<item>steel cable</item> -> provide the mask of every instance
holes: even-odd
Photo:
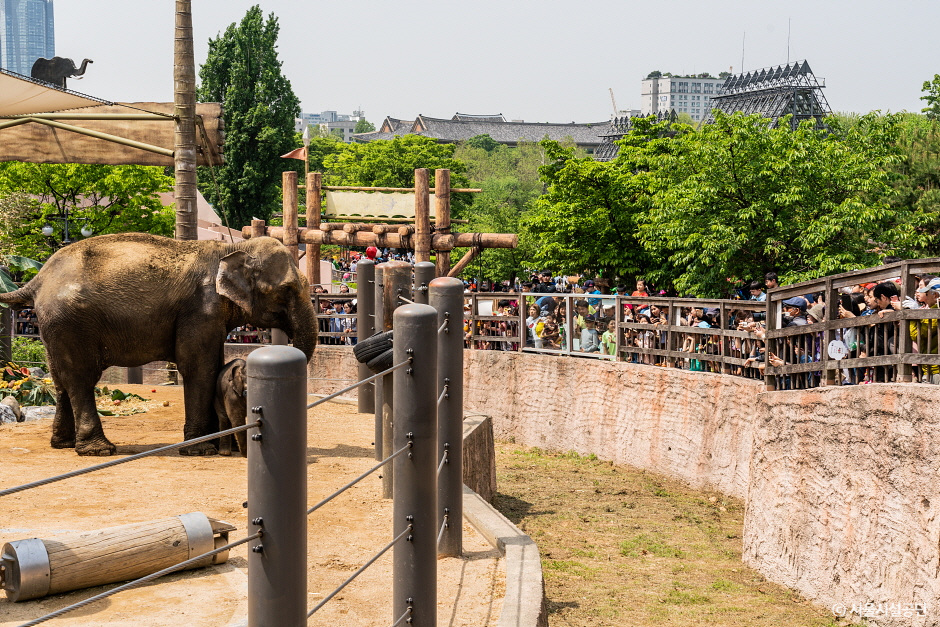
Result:
[[[439,407],[443,401],[447,398],[449,398],[449,384],[445,384],[441,394],[438,399],[437,404]]]
[[[412,443],[410,441],[408,444],[397,451],[384,460],[380,462],[367,471],[315,505],[306,511],[308,515],[312,513],[340,494],[368,476],[412,447]]]
[[[395,538],[380,551],[348,578],[337,588],[313,608],[307,615],[308,619],[311,616],[337,594],[340,592],[366,569],[381,557],[399,541],[413,530],[413,525],[409,524],[402,533]]]
[[[0,497],[7,496],[15,493],[53,483],[58,481],[93,472],[136,460],[185,447],[189,445],[203,442],[223,436],[237,433],[261,426],[261,420],[223,431],[150,450],[100,464],[73,471],[45,479],[0,491]]]
[[[442,525],[441,525],[437,539],[437,544],[440,545],[441,540],[443,536],[444,532],[449,526],[448,524],[449,516],[447,513],[443,517]]]
[[[348,391],[350,391],[362,385],[370,382],[378,378],[383,376],[411,363],[411,359],[400,363],[391,367],[386,370],[362,380],[354,384],[322,398],[306,406],[308,410],[320,404],[333,399]]]
[[[409,617],[413,610],[413,606],[409,606],[400,618],[395,621],[390,627],[397,627],[405,620]]]
[[[123,585],[56,611],[19,626],[20,627],[32,627],[62,615],[118,593],[138,586],[196,563],[210,556],[226,551],[255,539],[259,538],[263,535],[259,532],[250,536],[177,564],[135,580]]]
[[[439,476],[445,464],[448,463],[448,455],[449,451],[445,448],[445,450],[440,463],[437,470],[437,475]]]

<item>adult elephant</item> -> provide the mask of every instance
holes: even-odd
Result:
[[[66,88],[66,78],[73,76],[82,76],[85,72],[88,64],[94,62],[90,59],[84,59],[80,67],[76,67],[74,61],[69,58],[65,58],[56,56],[50,59],[39,57],[34,63],[31,69],[31,77],[53,84],[61,88]]]
[[[58,397],[51,444],[56,448],[74,447],[79,455],[110,455],[117,449],[105,436],[95,405],[94,387],[107,366],[139,366],[157,360],[175,361],[184,380],[185,419],[184,436],[189,439],[216,432],[217,421],[213,406],[217,376],[223,362],[223,346],[228,330],[246,324],[284,330],[309,361],[316,343],[317,327],[307,283],[283,244],[267,236],[235,244],[213,241],[180,241],[147,234],[132,233],[100,236],[76,242],[56,252],[30,282],[14,292],[0,294],[0,302],[34,307]],[[202,443],[180,450],[187,455],[215,454],[214,443]]]

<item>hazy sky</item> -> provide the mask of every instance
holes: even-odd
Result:
[[[192,0],[197,69],[206,58],[208,43],[255,4],[280,19],[279,57],[305,112],[335,110],[343,114],[362,107],[367,118],[378,125],[385,116],[412,118],[418,114],[447,118],[455,113],[500,114],[532,122],[591,122],[609,119],[612,109],[608,88],[613,89],[619,109],[640,108],[640,80],[653,70],[676,73],[738,71],[746,71],[787,62],[788,19],[790,24],[789,60],[808,60],[817,77],[826,78],[825,94],[833,111],[920,111],[921,84],[940,71],[940,45],[937,41],[940,7],[939,0],[828,0],[773,2],[762,0],[675,0],[558,2],[511,0],[314,2],[291,0]],[[112,101],[173,101],[174,0],[55,0],[56,50],[59,56],[94,59],[83,80],[68,80],[71,89]]]

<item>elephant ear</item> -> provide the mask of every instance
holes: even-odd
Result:
[[[216,287],[218,294],[227,298],[247,312],[252,311],[252,276],[254,272],[254,264],[255,258],[243,251],[235,251],[221,258],[216,278]]]

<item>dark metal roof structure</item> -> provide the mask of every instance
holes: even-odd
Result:
[[[623,116],[613,116],[610,121],[607,130],[600,134],[601,142],[595,151],[593,156],[596,161],[610,161],[616,158],[619,151],[619,147],[615,142],[623,138],[632,128],[632,118],[628,115]],[[675,110],[661,111],[656,114],[657,122],[667,121],[670,122],[675,122],[678,116]]]
[[[605,122],[587,123],[546,123],[508,122],[501,116],[470,116],[458,114],[451,119],[442,119],[421,115],[412,121],[387,117],[377,132],[352,134],[353,141],[364,142],[387,139],[409,134],[414,134],[433,138],[442,144],[463,141],[485,133],[500,144],[514,146],[521,142],[538,142],[545,138],[560,141],[570,138],[577,146],[593,152],[602,141],[600,137],[607,125]]]
[[[822,90],[826,85],[815,77],[808,63],[804,60],[789,64],[729,76],[712,100],[713,107],[726,113],[741,112],[747,114],[760,114],[770,119],[773,126],[778,124],[780,118],[788,114],[792,115],[790,125],[795,129],[803,120],[815,119],[817,126],[823,127],[823,118],[832,113]]]

